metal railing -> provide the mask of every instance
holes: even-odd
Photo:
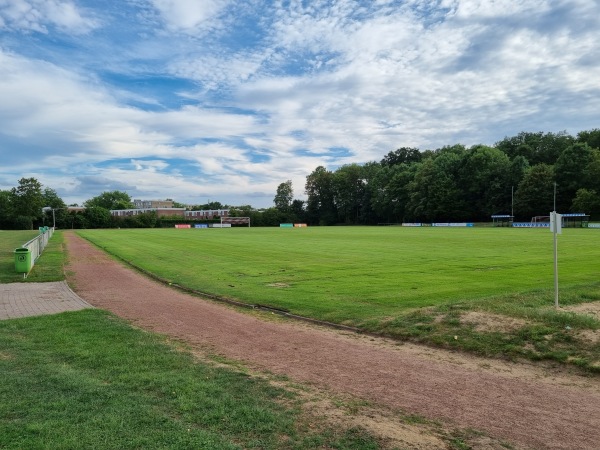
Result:
[[[32,268],[36,261],[42,253],[44,249],[48,243],[54,232],[54,228],[52,227],[47,230],[41,233],[35,238],[27,242],[20,247],[23,248],[28,248],[31,253],[31,265],[30,269]]]

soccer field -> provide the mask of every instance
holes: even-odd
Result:
[[[392,317],[411,308],[542,290],[553,292],[553,235],[546,229],[471,228],[314,227],[301,229],[255,228],[209,229],[157,229],[83,230],[80,234],[111,253],[169,281],[200,291],[249,303],[266,305],[289,310],[293,313],[341,323],[355,324]],[[600,271],[600,229],[565,229],[558,239],[560,288],[565,289],[597,283]]]

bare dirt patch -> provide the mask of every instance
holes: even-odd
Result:
[[[400,345],[391,341],[278,320],[266,321],[258,315],[245,314],[223,305],[201,299],[156,282],[120,264],[72,233],[64,233],[70,256],[69,279],[79,295],[94,306],[109,310],[143,328],[167,335],[190,346],[240,361],[252,370],[286,376],[295,383],[313,385],[335,395],[347,396],[385,409],[402,411],[446,424],[450,428],[481,430],[494,439],[507,441],[517,448],[554,449],[597,449],[600,441],[600,385],[598,378],[587,378],[533,365],[514,365],[416,346]],[[401,422],[395,421],[395,426],[401,429]]]
[[[565,307],[560,309],[579,314],[586,314],[600,320],[600,300],[595,302],[589,302]],[[594,345],[600,342],[600,329],[598,330],[580,330],[576,332],[576,336],[581,340],[586,343]],[[599,361],[596,365],[600,365]]]
[[[474,330],[478,332],[492,332],[511,333],[528,324],[526,320],[486,312],[476,311],[471,311],[462,314],[460,319],[462,323],[474,326]]]
[[[279,283],[271,283],[266,286],[270,287],[281,288],[285,288],[290,287],[290,285],[286,283],[282,283],[278,282]]]
[[[588,314],[600,320],[600,301],[595,302],[590,302],[569,306],[560,309],[581,314]]]

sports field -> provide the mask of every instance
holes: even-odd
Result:
[[[79,233],[107,251],[171,282],[197,290],[254,304],[268,305],[315,318],[355,325],[392,318],[412,308],[484,299],[488,297],[507,296],[535,291],[547,295],[550,307],[553,297],[553,235],[545,229],[477,228],[315,227],[302,229],[283,229],[275,228],[86,230]],[[600,271],[600,229],[565,229],[558,238],[560,290],[596,285]]]

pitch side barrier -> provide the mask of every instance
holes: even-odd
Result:
[[[279,227],[282,228],[305,228],[309,226],[305,223],[280,223]]]
[[[549,228],[550,226],[550,222],[513,222],[512,227],[519,228]]]
[[[39,227],[40,234],[35,238],[25,243],[19,248],[15,249],[15,269],[17,273],[23,273],[26,278],[47,245],[54,232],[54,227]]]
[[[402,227],[474,227],[474,223],[461,222],[459,223],[402,223]]]

